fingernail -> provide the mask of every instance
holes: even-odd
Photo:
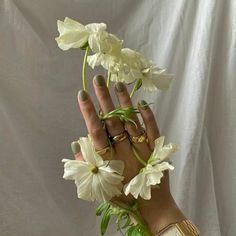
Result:
[[[117,82],[115,86],[117,91],[120,92],[124,91],[125,86],[124,85],[122,82]]]
[[[104,79],[103,76],[99,75],[97,75],[94,77],[96,85],[99,86],[104,86],[106,84]]]
[[[71,148],[74,155],[80,152],[80,146],[78,142],[76,141],[75,141],[71,143]]]
[[[143,109],[147,109],[148,105],[146,101],[144,100],[140,100],[142,101],[139,101],[138,105]]]
[[[84,101],[88,99],[88,95],[86,91],[84,90],[80,90],[78,93],[78,95],[81,101]]]

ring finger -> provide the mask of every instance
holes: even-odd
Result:
[[[115,91],[119,101],[120,106],[123,108],[131,107],[133,106],[132,103],[131,99],[126,87],[123,82],[117,82],[115,86]],[[131,138],[140,137],[141,135],[145,135],[145,131],[142,127],[136,114],[133,114],[131,118],[132,119],[134,120],[137,126],[137,128],[134,124],[130,123],[126,123],[125,126],[125,127],[129,134]],[[151,152],[145,138],[141,141],[137,142],[132,141],[133,145],[140,155],[145,159],[149,158],[149,154],[151,154]]]

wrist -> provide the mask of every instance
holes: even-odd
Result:
[[[171,195],[161,199],[166,199],[160,203],[154,200],[150,202],[147,202],[140,204],[140,213],[144,220],[147,224],[150,230],[153,234],[160,231],[167,226],[172,223],[180,222],[181,221],[186,219],[186,218],[178,207]]]

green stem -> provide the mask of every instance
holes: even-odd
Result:
[[[87,59],[89,50],[89,46],[87,46],[85,50],[84,58],[83,62],[82,73],[83,89],[87,91]]]
[[[129,214],[132,215],[133,219],[137,222],[135,223],[142,225],[143,228],[145,229],[146,233],[144,236],[152,236],[152,234],[147,226],[146,222],[143,219],[141,215],[138,210],[138,209],[133,210],[131,209],[127,206],[121,202],[119,201],[114,201],[114,203],[118,205],[118,206]]]
[[[130,94],[130,98],[132,98],[134,94],[138,89],[140,86],[139,87],[140,83],[140,79],[137,79]]]
[[[108,71],[107,84],[108,89],[109,88],[111,79],[111,73],[112,72]]]
[[[135,149],[135,148],[132,144],[132,149],[135,156],[140,163],[146,167],[147,163],[141,158]]]

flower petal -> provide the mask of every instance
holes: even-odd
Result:
[[[124,162],[120,160],[113,160],[109,161],[104,161],[104,165],[98,169],[100,169],[108,172],[114,172],[119,174],[122,175],[124,170]]]
[[[93,175],[91,171],[87,178],[80,179],[82,178],[77,178],[75,181],[75,183],[77,187],[77,194],[78,198],[80,198],[84,200],[90,201],[94,201],[95,199],[95,195],[93,193],[93,188],[92,190],[93,184]]]
[[[164,72],[159,73],[157,72],[153,72],[152,75],[152,80],[154,84],[158,89],[162,90],[166,90],[168,89],[173,78],[173,75],[169,74],[167,74]]]
[[[58,45],[62,50],[67,50],[71,48],[78,48],[84,46],[88,40],[89,33],[88,32],[85,28],[85,26],[67,17],[66,17],[64,21],[65,22],[59,21],[57,21],[58,30],[60,34],[60,36],[56,38]]]
[[[133,197],[137,199],[138,197],[138,196],[142,190],[143,186],[144,188],[145,182],[145,174],[146,173],[142,172],[140,173],[133,178],[129,183],[124,186],[124,191],[125,195],[128,195],[130,192],[133,196]]]
[[[98,167],[99,166],[103,165],[104,162],[101,156],[99,156],[96,152],[90,136],[88,137],[81,137],[78,141],[80,145],[81,149],[82,155],[85,161]]]
[[[87,163],[83,161],[75,160],[63,159],[62,162],[64,162],[64,173],[63,178],[66,179],[71,180],[75,180],[78,176],[78,175],[82,178],[90,171]]]
[[[169,143],[168,145],[164,145],[163,147],[165,137],[163,135],[155,140],[155,145],[153,153],[151,155],[150,159],[148,161],[149,164],[154,165],[157,163],[159,163],[168,159],[171,154],[177,151],[177,145],[173,143]]]

